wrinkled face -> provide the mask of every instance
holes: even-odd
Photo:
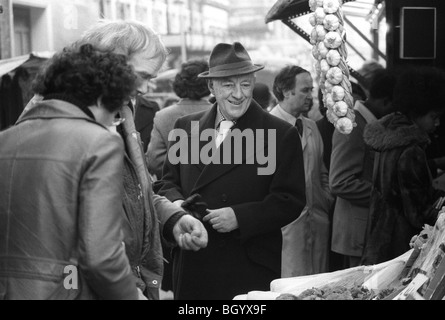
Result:
[[[254,86],[255,84],[255,75],[252,73],[246,75],[236,76],[220,79],[212,79],[209,84],[209,88],[211,92],[215,97],[221,111],[225,118],[232,121],[240,118],[248,109],[252,100]]]
[[[440,113],[436,111],[431,111],[429,112],[423,116],[414,119],[414,122],[423,130],[429,133],[433,133],[440,124],[440,121],[441,113]]]
[[[158,73],[164,62],[163,57],[154,57],[150,50],[146,50],[139,53],[134,54],[128,62],[129,64],[133,66],[137,77],[136,84],[137,82],[137,87],[136,91],[131,95],[134,97],[138,94],[143,94],[147,93],[149,88],[148,85],[151,79],[155,78],[158,74]]]
[[[310,74],[306,72],[296,75],[296,83],[294,89],[289,91],[285,93],[285,99],[287,104],[290,108],[290,113],[296,117],[298,117],[300,114],[309,112],[312,107],[313,103],[313,97],[312,93],[313,89],[313,80]]]

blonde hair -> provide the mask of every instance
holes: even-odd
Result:
[[[103,19],[86,31],[84,33],[76,45],[87,43],[91,44],[98,50],[106,52],[111,52],[123,54],[129,59],[135,54],[145,51],[149,51],[154,57],[160,57],[164,62],[169,53],[160,37],[156,32],[146,25],[136,21],[127,21],[122,20],[112,21]]]

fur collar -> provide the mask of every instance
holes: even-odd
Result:
[[[388,115],[379,120],[369,124],[365,127],[364,134],[364,140],[367,145],[378,151],[383,151],[407,146],[417,144],[422,145],[426,145],[430,143],[430,140],[427,133],[423,131],[406,116],[400,113],[395,113]]]

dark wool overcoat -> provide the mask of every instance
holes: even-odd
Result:
[[[196,193],[200,194],[210,209],[229,207],[233,208],[240,228],[228,233],[217,233],[209,223],[204,223],[209,235],[209,242],[206,248],[197,252],[185,251],[174,253],[174,280],[175,298],[207,300],[222,299],[230,300],[236,296],[254,290],[270,290],[270,281],[280,278],[282,241],[281,228],[298,218],[305,205],[305,180],[301,145],[297,129],[286,122],[264,111],[253,101],[246,113],[237,122],[232,131],[238,128],[243,132],[247,129],[258,130],[274,129],[276,133],[276,139],[268,143],[268,137],[263,140],[253,153],[244,152],[247,148],[243,144],[242,162],[227,164],[205,164],[200,160],[200,164],[172,164],[170,157],[165,161],[163,179],[155,183],[155,191],[173,201],[186,198]],[[189,141],[207,129],[214,129],[217,109],[216,104],[209,110],[179,118],[175,127],[186,130]],[[276,168],[271,175],[258,175],[258,168],[267,166],[259,163],[257,155],[263,152],[276,158]],[[226,152],[229,135],[224,141],[219,150]],[[199,146],[199,152],[209,143],[202,141]],[[199,121],[199,132],[197,125]]]

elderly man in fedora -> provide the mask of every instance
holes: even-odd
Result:
[[[175,299],[206,300],[226,300],[253,290],[270,290],[270,281],[280,278],[282,241],[281,229],[299,216],[306,203],[302,150],[298,130],[286,122],[265,112],[252,98],[255,81],[255,73],[264,67],[254,64],[243,45],[236,42],[232,44],[221,43],[215,46],[209,58],[209,70],[198,76],[208,79],[208,87],[217,101],[209,110],[182,117],[175,122],[175,130],[186,131],[188,154],[185,158],[190,159],[199,154],[199,161],[178,161],[171,156],[177,152],[170,152],[164,164],[163,177],[154,184],[156,192],[179,204],[191,197],[201,197],[201,206],[206,203],[207,208],[199,212],[208,232],[209,240],[207,248],[197,252],[185,251],[175,247],[173,254],[173,282]],[[273,170],[264,171],[264,155],[274,162]],[[170,140],[169,149],[176,145],[177,141]],[[208,152],[212,153],[211,160],[205,159]],[[227,135],[220,140],[221,130]],[[228,127],[220,128],[228,122]],[[207,131],[215,134],[206,135]]]

